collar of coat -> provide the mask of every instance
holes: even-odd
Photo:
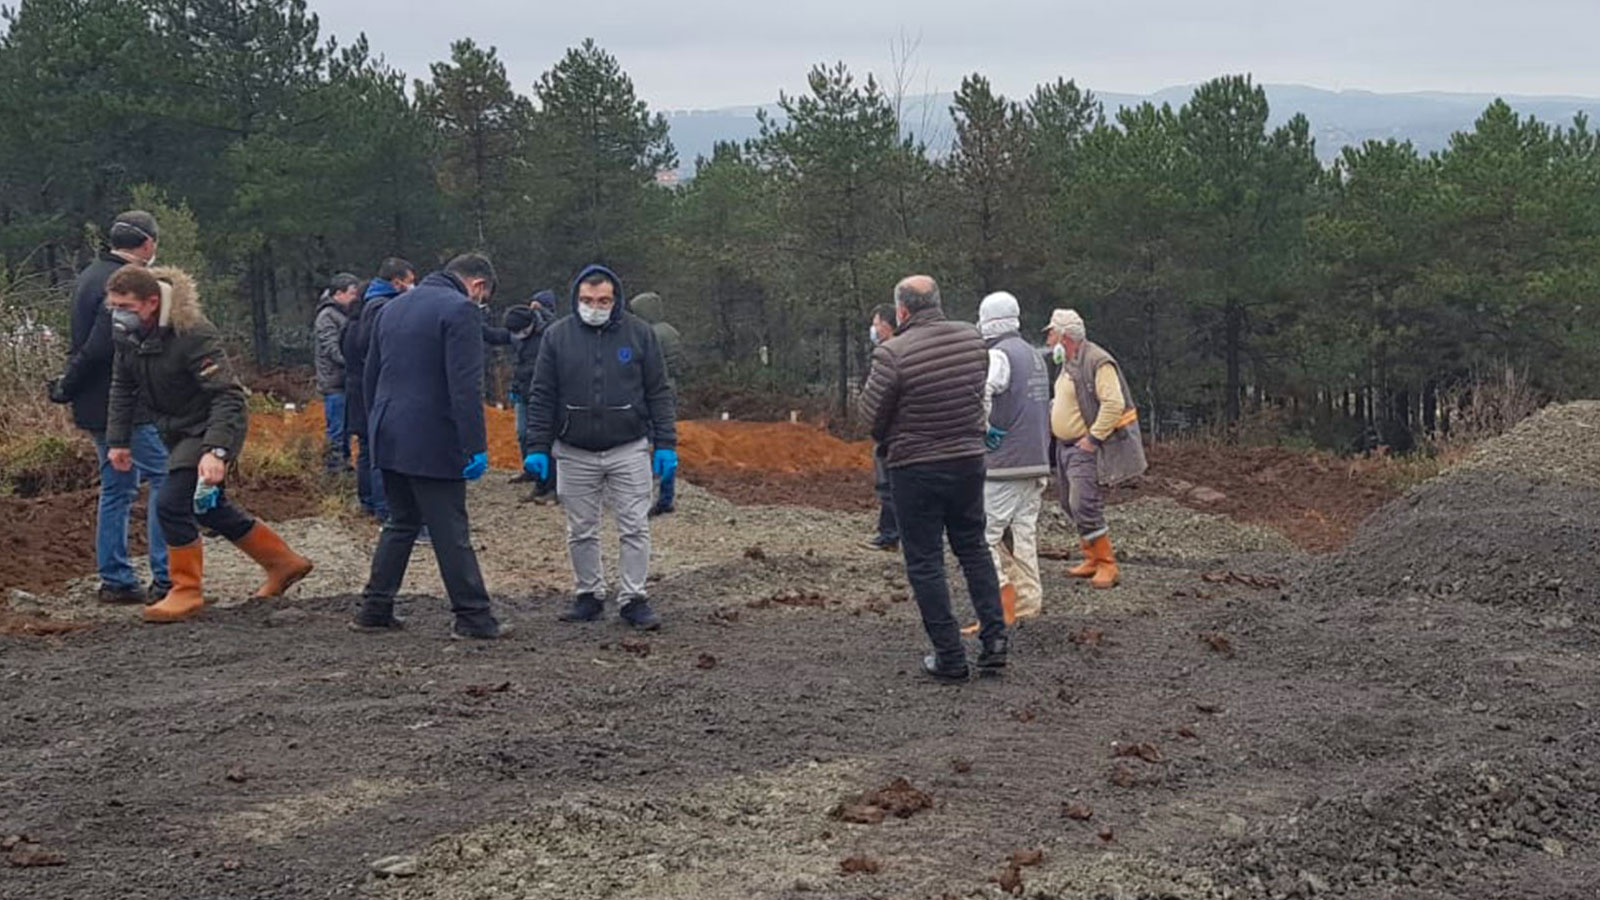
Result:
[[[911,313],[904,322],[897,326],[895,334],[902,334],[914,327],[933,322],[943,321],[947,319],[942,307],[930,307]]]

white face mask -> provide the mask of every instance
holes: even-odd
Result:
[[[873,326],[869,326],[869,344],[872,346],[878,346],[881,342],[881,338],[877,327]]]
[[[1067,361],[1067,354],[1065,345],[1058,343],[1053,346],[1052,355],[1055,364],[1062,365]]]
[[[584,323],[592,327],[599,327],[605,325],[611,317],[611,309],[602,308],[579,302],[578,308],[579,316]]]

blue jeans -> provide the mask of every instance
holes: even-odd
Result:
[[[528,453],[524,440],[524,435],[527,422],[527,402],[519,397],[513,400],[515,423],[515,431],[520,452],[525,458]]]
[[[358,498],[361,509],[381,521],[387,520],[389,512],[384,489],[384,484],[381,470],[374,465],[369,441],[365,436],[356,438],[356,452],[355,462]]]
[[[324,412],[326,423],[326,441],[325,460],[326,468],[330,471],[341,471],[349,466],[350,454],[350,439],[346,431],[345,420],[346,395],[343,392],[324,394]]]
[[[150,484],[150,496],[146,522],[152,580],[159,585],[169,585],[168,554],[158,516],[156,497],[166,477],[168,452],[155,425],[144,424],[133,427],[130,445],[134,466],[129,472],[121,472],[110,466],[105,433],[92,433],[100,465],[100,486],[96,538],[97,569],[102,585],[114,589],[136,589],[141,586],[129,560],[128,545],[128,522],[130,509],[138,494],[141,481]]]

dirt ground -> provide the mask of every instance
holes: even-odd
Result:
[[[245,602],[254,573],[231,547],[207,545],[215,606],[194,622],[158,629],[89,602],[92,578],[55,593],[11,597],[15,613],[94,628],[0,643],[0,898],[393,898],[399,900],[650,898],[1083,898],[1590,898],[1600,867],[1600,770],[1596,770],[1594,556],[1600,529],[1600,491],[1568,482],[1556,516],[1526,516],[1524,483],[1464,471],[1390,503],[1342,553],[1305,555],[1280,528],[1236,520],[1166,496],[1132,498],[1109,511],[1126,562],[1122,587],[1098,593],[1060,574],[1075,540],[1058,512],[1044,518],[1046,614],[1019,627],[1009,672],[951,688],[914,674],[923,641],[898,557],[860,549],[872,512],[736,503],[689,483],[655,531],[652,591],[669,625],[640,640],[614,622],[574,627],[553,620],[568,584],[558,509],[524,506],[501,476],[475,486],[470,500],[487,582],[517,635],[493,645],[451,643],[430,551],[418,549],[406,584],[407,631],[373,637],[344,630],[375,534],[368,525],[330,518],[286,521],[282,533],[318,558],[319,570],[287,601]],[[1444,583],[1423,562],[1472,551],[1471,513],[1491,532],[1499,508],[1512,509],[1528,538],[1484,559],[1499,573]]]

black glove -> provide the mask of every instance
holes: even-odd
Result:
[[[64,378],[58,377],[48,380],[47,385],[48,395],[51,402],[57,404],[67,404],[71,402],[72,398],[65,393],[62,388]]]

